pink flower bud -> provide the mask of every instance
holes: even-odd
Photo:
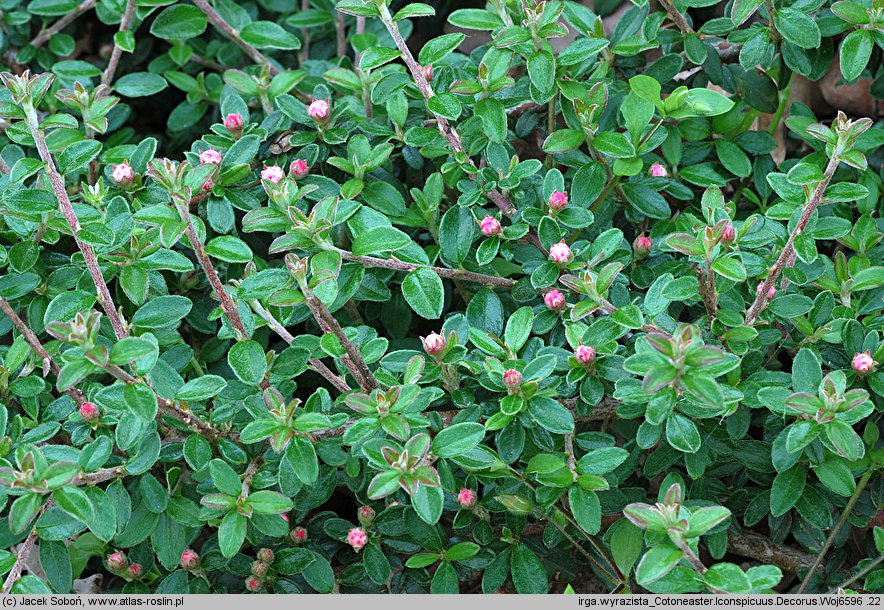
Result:
[[[259,560],[257,560],[251,563],[251,572],[254,576],[258,577],[262,577],[266,575],[268,571],[269,567],[266,563]]]
[[[559,190],[554,190],[552,194],[550,195],[548,203],[550,208],[555,211],[559,211],[565,208],[568,204],[568,196],[567,192],[557,191]]]
[[[729,221],[724,227],[722,232],[721,239],[726,243],[730,243],[734,241],[736,236],[735,230],[732,224]]]
[[[635,257],[636,259],[641,260],[648,256],[652,248],[652,243],[651,239],[643,235],[636,238],[633,245]]]
[[[285,176],[283,170],[277,165],[267,166],[265,165],[261,173],[261,179],[266,180],[274,184],[278,184]]]
[[[433,356],[439,356],[444,352],[446,345],[446,340],[442,335],[432,332],[426,337],[421,337],[424,349],[427,354]]]
[[[665,167],[659,163],[654,162],[649,169],[650,176],[655,177],[667,177],[668,173]]]
[[[288,523],[290,522],[290,518],[288,514],[284,513],[280,514],[280,515],[286,523]]]
[[[567,243],[563,239],[562,241],[552,245],[549,251],[549,260],[559,264],[565,264],[571,261],[573,257],[573,253]]]
[[[516,388],[520,386],[522,382],[522,374],[518,370],[514,369],[509,369],[504,372],[503,377],[503,382],[507,387],[512,388]]]
[[[563,294],[558,290],[554,289],[547,292],[544,296],[544,304],[550,309],[556,311],[560,311],[566,307],[566,300]]]
[[[245,587],[248,591],[252,592],[256,592],[260,590],[262,586],[262,580],[256,576],[252,576],[245,580]]]
[[[484,235],[489,236],[498,235],[501,231],[501,224],[497,219],[489,215],[487,215],[479,222],[481,231]]]
[[[299,159],[295,159],[290,165],[290,170],[291,176],[295,179],[301,179],[307,176],[309,172],[309,168],[305,160]]]
[[[200,564],[200,557],[196,552],[190,549],[185,549],[182,553],[180,560],[180,565],[186,570],[190,571],[198,569]]]
[[[208,178],[203,184],[202,189],[203,192],[210,192],[214,187],[214,183],[212,179]]]
[[[124,570],[128,567],[128,562],[125,555],[120,552],[113,552],[107,556],[107,563],[110,570],[116,572],[120,572]]]
[[[329,116],[330,107],[329,104],[329,100],[325,100],[315,99],[308,107],[308,114],[310,118],[317,122],[324,122]]]
[[[143,568],[139,563],[135,563],[130,565],[127,571],[128,578],[136,579],[141,577],[143,573]]]
[[[220,152],[219,152],[211,148],[200,153],[199,159],[201,164],[205,164],[220,165],[222,158]]]
[[[433,79],[434,70],[432,64],[430,64],[423,67],[424,76],[427,82],[431,82]]]
[[[474,507],[476,503],[476,495],[474,491],[470,489],[465,488],[461,489],[457,496],[457,501],[461,508],[466,509],[470,509]]]
[[[124,161],[123,163],[113,166],[112,175],[113,179],[118,186],[128,186],[134,181],[135,175],[134,171],[128,163]]]
[[[357,516],[360,524],[364,527],[370,526],[374,519],[376,514],[372,508],[368,506],[361,506],[357,512]]]
[[[306,542],[308,535],[306,528],[299,526],[293,529],[290,534],[290,537],[293,543],[297,545]]]
[[[238,113],[233,113],[225,116],[223,123],[224,127],[230,132],[236,134],[241,133],[244,128],[244,124],[243,117]]]
[[[357,527],[349,530],[347,537],[347,541],[353,548],[357,552],[363,548],[367,544],[368,538],[367,533],[361,528]]]
[[[79,414],[83,419],[88,421],[92,421],[98,418],[99,412],[98,408],[94,403],[88,402],[84,402],[81,406],[79,410]]]
[[[772,300],[776,295],[777,291],[775,287],[771,286],[768,290],[766,296],[766,300]],[[760,295],[764,292],[764,282],[760,282],[756,290],[757,294]]]
[[[873,371],[878,363],[871,356],[870,349],[862,353],[856,353],[852,359],[852,367],[859,375],[865,375]]]
[[[575,350],[574,355],[576,360],[581,364],[585,366],[590,365],[594,361],[596,354],[595,350],[590,346],[580,344]]]
[[[272,564],[275,558],[275,556],[272,550],[268,548],[263,548],[258,551],[257,556],[258,560],[267,564]]]

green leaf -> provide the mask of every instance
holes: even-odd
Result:
[[[216,375],[204,375],[188,382],[176,392],[175,397],[177,400],[190,401],[204,401],[219,393],[226,387],[227,383],[224,379]]]
[[[785,39],[802,48],[809,49],[814,49],[819,47],[821,40],[821,32],[814,19],[799,10],[789,7],[777,9],[774,13],[774,24],[777,30]]]
[[[66,513],[85,524],[87,524],[93,520],[95,514],[93,506],[87,495],[81,490],[72,486],[66,486],[53,491],[53,497],[57,505]]]
[[[94,159],[102,147],[101,143],[95,140],[84,140],[70,145],[65,148],[58,157],[58,169],[62,174],[73,173],[81,170],[87,166],[92,159]]]
[[[671,571],[679,562],[683,556],[683,552],[668,544],[662,544],[652,548],[645,554],[636,570],[636,581],[641,585],[645,587],[659,580]]]
[[[231,558],[239,551],[245,538],[247,527],[247,521],[246,517],[236,511],[232,511],[225,515],[218,529],[218,544],[223,556],[227,558]]]
[[[489,11],[481,9],[472,9],[471,8],[454,10],[448,17],[448,22],[455,26],[466,29],[481,30],[492,30],[505,25],[499,16]]]
[[[174,327],[178,325],[180,320],[188,314],[193,306],[191,300],[184,296],[172,295],[158,296],[149,301],[138,310],[132,317],[132,323],[140,327],[149,329]]]
[[[319,466],[315,449],[312,442],[302,436],[295,436],[292,439],[285,453],[285,458],[300,481],[306,485],[314,485],[319,475]]]
[[[568,502],[572,510],[573,515],[580,527],[589,534],[593,535],[599,532],[601,528],[601,507],[598,497],[595,492],[585,490],[578,485],[572,485],[569,490],[568,497]]]
[[[584,143],[585,139],[583,132],[575,129],[562,129],[549,134],[543,144],[543,151],[550,153],[561,153],[577,149]]]
[[[460,33],[447,34],[431,39],[424,45],[419,53],[418,60],[421,65],[433,64],[441,60],[457,48],[465,38],[465,34]]]
[[[237,263],[246,263],[252,260],[253,254],[248,245],[240,239],[232,236],[225,235],[214,238],[205,245],[206,252],[211,256],[226,262]]]
[[[166,8],[154,19],[149,32],[158,38],[167,39],[185,40],[199,36],[207,29],[207,19],[200,9],[191,5],[178,4]]]
[[[39,540],[39,552],[40,564],[52,589],[58,593],[68,593],[73,585],[73,576],[71,560],[67,545],[63,541],[45,540]]]
[[[401,231],[392,227],[384,226],[377,226],[363,232],[355,239],[352,245],[352,252],[356,255],[370,255],[375,256],[381,253],[399,250],[413,243],[411,239],[408,235]]]
[[[431,449],[434,454],[441,458],[463,455],[478,445],[485,436],[485,427],[479,423],[466,422],[453,425],[439,432],[432,441]]]
[[[512,548],[511,567],[512,581],[518,594],[546,594],[548,590],[548,584],[547,573],[543,565],[534,553],[525,544],[518,543]]]
[[[507,322],[504,337],[504,341],[507,346],[513,353],[517,353],[525,344],[531,334],[534,317],[533,310],[526,306],[515,311],[510,317]]]
[[[295,50],[300,48],[301,44],[297,37],[287,31],[275,22],[267,21],[255,21],[245,26],[240,33],[242,40],[255,47],[261,49],[265,48],[289,50]]]
[[[555,84],[555,77],[556,65],[554,56],[548,50],[542,49],[535,52],[528,57],[527,64],[529,77],[532,84],[541,92],[547,92],[552,90]]]
[[[791,509],[800,498],[805,486],[806,474],[805,467],[800,464],[796,464],[789,469],[778,474],[773,481],[770,494],[771,514],[776,517],[783,515]]]
[[[442,217],[439,230],[439,241],[443,254],[447,260],[459,266],[467,257],[470,251],[475,233],[476,223],[472,213],[469,209],[463,206],[453,206]]]
[[[420,316],[427,319],[438,319],[442,313],[444,301],[444,288],[441,280],[436,273],[427,268],[423,267],[409,273],[402,282],[402,292],[409,306]]]
[[[257,342],[249,340],[236,343],[227,354],[227,361],[237,378],[244,383],[256,386],[264,379],[267,366],[267,360],[263,348]]]
[[[221,493],[232,496],[239,496],[242,491],[242,484],[239,475],[224,461],[220,459],[214,459],[209,464],[209,471],[212,481],[215,486]]]

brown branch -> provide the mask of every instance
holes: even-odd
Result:
[[[19,578],[25,562],[30,552],[38,537],[38,533],[35,525],[27,537],[22,547],[19,551],[15,562],[4,583],[0,594],[7,594],[11,592],[12,588]],[[51,497],[42,507],[39,511],[37,518],[54,505],[54,501]]]
[[[252,308],[268,325],[271,329],[287,343],[290,344],[294,341],[294,336],[267,310],[257,300],[247,301]],[[319,359],[313,358],[308,361],[311,367],[328,381],[341,392],[349,392],[351,389],[344,380],[334,373],[323,363]]]
[[[412,271],[422,268],[429,269],[441,277],[458,280],[462,280],[511,289],[517,281],[506,278],[477,273],[459,269],[452,269],[405,262],[394,259],[382,259],[374,257],[357,255],[342,249],[334,248],[344,258],[361,264],[366,267],[391,269],[401,271]]]
[[[116,70],[124,50],[115,42],[108,65],[102,76],[102,84],[109,86],[113,82]],[[128,32],[134,15],[136,3],[135,0],[127,0],[127,5],[120,22],[119,32]]]
[[[186,225],[186,233],[197,258],[220,302],[222,310],[233,327],[242,339],[247,339],[248,335],[240,318],[236,305],[227,293],[202,242],[197,233],[189,212],[189,199],[182,199],[173,195],[179,214]]]
[[[687,21],[684,15],[678,11],[678,10],[670,0],[659,0],[660,4],[684,36],[693,32],[693,30]]]
[[[57,21],[51,26],[39,32],[37,36],[31,40],[29,44],[35,48],[39,48],[49,40],[54,35],[62,30],[84,13],[90,10],[97,4],[97,0],[84,0],[78,7]]]
[[[754,323],[761,311],[766,305],[768,300],[767,295],[784,269],[788,265],[790,260],[794,262],[794,241],[803,232],[810,220],[813,213],[822,201],[826,190],[839,164],[839,156],[836,150],[826,167],[823,178],[814,190],[803,211],[794,229],[790,235],[779,257],[771,269],[767,277],[758,290],[754,301],[748,311],[745,324],[750,325]]]
[[[796,573],[809,567],[813,562],[814,556],[804,551],[773,542],[763,535],[745,529],[741,534],[728,534],[728,551],[739,556],[753,559],[767,565],[774,565],[787,572]]]
[[[57,378],[61,369],[44,347],[35,333],[23,321],[12,308],[6,299],[0,298],[0,308],[24,338],[27,343],[37,354],[42,359],[44,366],[44,376],[46,366]],[[64,390],[78,405],[82,405],[86,400],[84,394],[77,388],[71,387]]]
[[[42,131],[39,127],[39,123],[34,106],[27,106],[25,110],[27,117],[27,122],[41,158],[45,164],[45,168],[59,203],[60,210],[72,232],[75,241],[84,258],[88,270],[96,287],[98,300],[108,317],[110,321],[117,339],[122,339],[129,335],[125,324],[116,308],[115,304],[101,271],[92,247],[79,239],[80,224],[74,211],[66,190],[64,179],[58,172]]]
[[[302,286],[307,306],[324,332],[335,334],[346,353],[342,358],[345,365],[363,389],[367,391],[379,388],[379,384],[365,362],[358,348],[347,338],[340,325],[327,308],[306,286]]]
[[[256,48],[242,40],[240,33],[231,26],[211,5],[207,0],[193,0],[193,2],[206,16],[211,23],[235,43],[250,58],[254,61],[262,65],[273,75],[277,74],[281,71],[271,63],[269,59]]]

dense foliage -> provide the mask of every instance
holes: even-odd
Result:
[[[133,592],[771,592],[884,591],[884,371],[884,278],[881,203],[884,127],[867,118],[823,109],[818,117],[796,90],[824,78],[854,98],[882,96],[882,9],[877,0],[660,0],[656,3],[490,0],[485,8],[355,0],[258,0],[0,0],[0,117],[0,508],[0,564],[7,592],[67,592],[99,573],[101,590]]]

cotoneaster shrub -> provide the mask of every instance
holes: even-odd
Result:
[[[107,592],[563,592],[807,592],[884,590],[882,446],[884,279],[880,193],[884,129],[872,120],[830,110],[818,116],[795,93],[833,70],[851,96],[881,96],[881,7],[864,2],[662,0],[658,3],[493,1],[473,9],[350,0],[277,1],[1,0],[0,43],[5,67],[0,94],[0,303],[1,561],[5,592],[67,592],[98,573]]]

